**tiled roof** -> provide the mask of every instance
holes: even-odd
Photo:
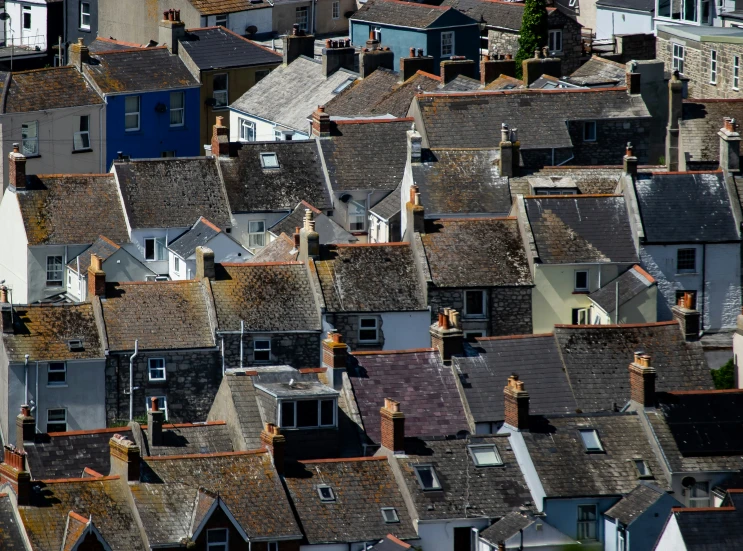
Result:
[[[248,260],[248,262],[257,263],[290,262],[296,261],[298,256],[298,250],[294,248],[294,243],[293,239],[284,233],[282,233],[260,250],[259,249],[253,257]]]
[[[283,233],[292,237],[297,227],[301,228],[304,224],[305,211],[308,209],[312,211],[315,222],[315,231],[320,235],[320,244],[353,243],[359,240],[351,234],[317,208],[305,201],[300,201],[290,214],[269,228],[270,232],[276,235]]]
[[[467,219],[442,218],[437,220],[426,220],[426,232],[421,237],[433,284],[439,287],[478,287],[526,285],[532,285],[532,279],[516,218],[489,218]]]
[[[507,436],[488,435],[456,439],[427,439],[417,440],[406,438],[404,456],[397,457],[407,486],[420,519],[427,521],[443,519],[455,519],[484,517],[497,518],[531,501],[532,497],[526,484]],[[468,445],[482,445],[493,444],[502,460],[503,466],[477,467],[468,449]],[[441,492],[425,491],[421,488],[414,470],[416,464],[432,465],[442,488]]]
[[[88,44],[89,53],[94,54],[119,50],[127,50],[135,48],[142,48],[146,47],[145,45],[117,40],[99,36]]]
[[[504,90],[521,89],[525,89],[526,87],[522,81],[513,77],[501,74],[501,75],[484,87],[485,90]]]
[[[641,483],[633,490],[616,504],[604,513],[607,517],[617,520],[623,524],[628,525],[634,521],[663,496],[667,492],[651,484]]]
[[[307,268],[303,263],[268,263],[216,264],[216,278],[211,284],[216,309],[219,331],[235,331],[240,329],[242,320],[246,331],[319,331],[321,327],[319,310],[315,302]]]
[[[697,509],[686,508],[675,510],[671,513],[675,518],[686,551],[737,551],[743,538],[743,496],[740,491],[729,494],[730,502],[719,508]]]
[[[233,451],[229,428],[224,421],[218,422],[191,424],[164,425],[162,433],[162,444],[155,446],[150,443],[146,426],[142,428],[142,436],[144,445],[141,454],[151,456],[175,456],[189,454],[207,454]]]
[[[412,546],[404,542],[389,533],[385,538],[373,546],[368,549],[374,549],[374,551],[404,551],[410,548]]]
[[[125,162],[115,161],[113,168],[118,181],[130,224],[133,229],[152,228],[191,227],[197,219],[202,216],[221,228],[231,226],[230,209],[215,160],[207,157],[134,160]]]
[[[65,67],[55,67],[10,73],[0,73],[0,93],[2,93],[2,113],[16,113],[31,112],[90,105],[98,105],[103,103],[102,98],[86,80],[81,73],[71,66]]]
[[[524,4],[516,2],[504,2],[493,0],[443,0],[442,5],[453,7],[464,13],[470,17],[489,26],[511,30],[516,32],[520,31],[522,19],[524,11]]]
[[[705,100],[694,99],[684,101],[682,108],[682,117],[679,122],[682,148],[688,163],[709,163],[713,169],[719,167],[720,138],[717,134],[723,126],[724,117],[734,118],[738,121],[743,120],[743,99],[725,99]]]
[[[313,141],[279,141],[260,143],[242,143],[236,158],[220,158],[219,161],[231,207],[233,212],[275,211],[290,210],[296,207],[297,203],[304,200],[323,210],[333,207],[323,172],[318,145]],[[278,169],[262,169],[261,153],[275,153],[279,165]]]
[[[390,533],[401,539],[417,539],[417,535],[387,457],[366,457],[355,459],[339,459],[301,462],[287,466],[285,482],[309,545],[368,541],[379,539]],[[385,523],[381,508],[395,507],[400,523]],[[335,497],[333,501],[321,501],[318,489],[319,484],[329,485]]]
[[[200,85],[177,55],[172,55],[166,47],[154,47],[104,52],[96,54],[92,63],[84,65],[84,71],[93,81],[95,85],[102,94],[114,94],[194,87]]]
[[[511,191],[512,195],[532,195],[532,187],[549,187],[558,184],[567,184],[574,185],[580,194],[613,194],[616,190],[624,168],[619,164],[618,166],[580,166],[558,167],[546,167],[510,179]],[[639,172],[646,173],[649,169],[641,168]]]
[[[405,416],[405,435],[413,437],[453,435],[468,428],[452,371],[442,363],[438,353],[432,350],[416,350],[352,354],[349,376],[366,433],[375,444],[380,442],[380,411],[386,397],[400,402],[400,408]]]
[[[607,313],[614,312],[618,303],[620,307],[624,304],[655,284],[654,278],[647,273],[640,266],[636,265],[625,272],[599,289],[589,295],[589,299],[600,307]]]
[[[639,261],[635,250],[624,198],[620,196],[578,196],[543,196],[529,197],[525,199],[526,211],[540,261],[547,264],[578,263],[592,262],[635,263]]]
[[[425,292],[423,285],[419,278],[412,249],[408,243],[401,244],[323,245],[320,259],[315,262],[322,292],[328,312],[376,312],[417,311],[426,309]]]
[[[200,246],[206,246],[209,241],[217,235],[221,233],[221,229],[202,216],[196,222],[189,230],[177,237],[168,244],[168,248],[182,258],[186,259],[195,254],[196,248]]]
[[[612,86],[621,85],[625,82],[627,69],[625,65],[599,56],[594,54],[590,59],[565,79],[568,83],[584,86],[599,86],[597,85]]]
[[[370,22],[403,27],[424,29],[430,27],[451,8],[420,4],[397,0],[369,0],[352,16],[350,20]]]
[[[110,351],[133,350],[135,340],[139,341],[139,350],[209,348],[215,345],[212,331],[209,320],[206,291],[200,281],[171,281],[169,282],[137,282],[108,284],[106,290],[106,298],[101,301]]]
[[[677,323],[672,322],[617,326],[555,326],[555,334],[569,379],[579,408],[585,411],[609,411],[616,405],[621,407],[630,399],[629,374],[628,369],[636,351],[642,350],[651,356],[651,365],[657,369],[656,387],[657,391],[712,389],[712,382],[700,342],[685,342]]]
[[[2,339],[7,360],[11,362],[22,362],[27,353],[33,361],[60,361],[102,358],[104,353],[94,317],[92,305],[88,303],[75,304],[63,303],[57,304],[19,305],[14,307],[14,333],[2,333]],[[69,349],[68,340],[82,339],[82,348]]]
[[[26,547],[20,527],[18,525],[11,500],[8,493],[2,493],[0,496],[0,547],[5,551],[25,551]]]
[[[104,236],[99,236],[97,240],[88,248],[82,253],[68,262],[67,267],[72,270],[77,271],[81,274],[86,274],[90,264],[91,255],[95,254],[104,262],[121,248],[120,246]]]
[[[129,239],[125,217],[118,195],[116,183],[112,175],[52,175],[27,177],[27,190],[15,192],[20,206],[29,245],[57,245],[94,243],[100,235],[104,235],[118,243],[128,243]]]
[[[521,513],[520,511],[512,511],[504,516],[499,520],[486,529],[480,532],[480,537],[495,546],[502,542],[504,542],[533,523],[534,519]]]
[[[227,14],[266,7],[270,7],[271,4],[265,3],[261,0],[257,2],[249,0],[188,0],[201,15],[212,15]]]
[[[200,70],[209,70],[234,67],[245,67],[271,65],[279,65],[282,61],[282,57],[272,50],[245,38],[223,27],[208,27],[210,28],[189,29],[185,37],[179,40],[180,46]],[[242,0],[242,4],[249,6],[253,4],[248,0]],[[204,4],[205,2],[198,0],[193,0],[194,3]],[[269,3],[264,3],[263,7],[269,7]],[[216,13],[229,13],[228,10]]]

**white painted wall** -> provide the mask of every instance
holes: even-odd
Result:
[[[280,129],[286,130],[286,127],[279,125],[273,121],[269,121],[235,110],[231,108],[229,117],[230,140],[235,142],[240,141],[239,132],[239,118],[246,119],[254,123],[256,131],[255,141],[276,141],[275,130]],[[306,129],[296,129],[292,139],[295,140],[302,140],[309,139],[310,126],[308,121]]]
[[[579,544],[546,522],[542,518],[538,520],[523,530],[523,549],[533,549],[537,548],[541,551],[563,551],[571,545],[579,546]],[[505,541],[507,549],[521,549],[522,538],[522,534],[517,534]]]
[[[603,9],[597,5],[596,16],[596,39],[608,39],[618,34],[639,34],[652,33],[654,28],[653,14],[628,10],[614,9]]]
[[[165,258],[162,260],[149,261],[145,259],[145,238],[165,238],[166,245],[182,234],[190,228],[184,227],[182,228],[156,229],[132,229],[130,237],[132,244],[126,248],[135,258],[139,260],[149,269],[158,274],[169,274],[169,262],[167,248]]]
[[[421,548],[425,551],[452,551],[454,548],[454,528],[468,527],[483,530],[489,526],[489,519],[457,519],[455,520],[446,520],[430,522],[424,521],[418,521],[418,533],[421,540],[414,545]]]
[[[21,212],[15,192],[6,190],[0,203],[0,255],[0,281],[5,280],[5,284],[12,292],[12,299],[14,303],[28,303],[28,284],[27,240]]]
[[[672,514],[655,547],[655,551],[684,551],[687,549],[680,531],[675,515]]]
[[[102,263],[102,268],[106,275],[106,280],[110,282],[120,282],[145,281],[147,275],[154,275],[156,274],[144,265],[144,264],[132,257],[130,253],[122,248],[117,251]],[[79,279],[76,270],[66,269],[67,292],[76,299],[83,301],[87,299],[87,274],[83,273]]]
[[[232,229],[232,237],[238,241],[243,247],[248,248],[248,230],[250,221],[260,220],[264,221],[267,235],[265,241],[266,246],[270,241],[268,237],[268,229],[290,214],[290,211],[282,212],[241,213],[233,213],[232,218],[235,225]]]
[[[657,286],[651,286],[620,306],[618,323],[623,324],[652,323],[657,322]],[[602,309],[594,304],[591,314],[591,323],[594,324],[606,325],[615,323],[615,315],[614,311],[608,314]]]
[[[227,28],[239,35],[245,35],[247,27],[252,25],[258,28],[257,33],[270,33],[272,30],[272,8],[267,7],[260,9],[254,9],[245,11],[230,13],[228,16]],[[217,26],[216,15],[202,16],[202,26]]]
[[[428,348],[432,345],[429,330],[431,317],[430,310],[415,312],[392,312],[379,314],[381,318],[381,326],[384,336],[384,343],[383,350],[400,350],[420,348]]]
[[[223,233],[219,233],[205,245],[214,252],[214,259],[216,263],[231,262],[247,262],[253,255],[249,251]],[[180,280],[193,279],[196,269],[196,258],[193,254],[187,259],[180,258],[180,269],[177,273],[175,270],[175,259],[177,255],[169,250],[169,275],[172,280]]]
[[[47,49],[47,6],[45,0],[24,0],[22,3],[15,0],[6,0],[5,5],[5,10],[10,16],[10,21],[8,25],[8,42],[12,39],[14,46],[23,45],[33,47],[38,46],[42,52]],[[23,29],[23,12],[30,12],[31,14],[31,29]]]
[[[370,214],[369,219],[369,228],[368,239],[369,243],[389,243],[389,223],[374,215],[375,214]]]

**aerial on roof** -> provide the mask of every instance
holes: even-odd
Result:
[[[302,200],[297,205],[291,213],[269,228],[267,229],[274,235],[286,234],[287,236],[294,235],[296,228],[301,228],[304,224],[304,220],[306,209],[312,211],[315,224],[315,231],[320,235],[320,244],[355,243],[359,239],[347,231],[321,211],[306,201]]]
[[[598,86],[615,86],[620,85],[625,82],[627,69],[625,65],[602,57],[594,54],[590,59],[565,79],[569,83],[578,85],[591,87]]]
[[[277,65],[281,63],[282,59],[281,55],[257,43],[247,39],[223,27],[206,27],[208,28],[189,29],[184,37],[179,40],[181,48],[200,70],[210,70],[223,68],[271,65]],[[244,3],[250,6],[255,3],[246,0]],[[268,3],[258,3],[263,7],[269,7]],[[222,11],[217,13],[228,13],[228,11]]]
[[[683,153],[686,158],[687,166],[694,166],[694,168],[707,168],[713,170],[719,168],[720,138],[717,134],[723,126],[725,117],[735,118],[738,122],[743,120],[743,99],[687,99],[682,106],[682,116],[679,122],[683,146]]]
[[[602,287],[589,295],[589,299],[606,313],[614,312],[617,306],[621,306],[655,284],[655,279],[637,264],[613,280],[609,281]]]
[[[643,480],[639,483],[637,487],[628,494],[607,511],[604,514],[608,517],[616,520],[627,526],[635,520],[667,493],[664,490]],[[680,506],[680,502],[675,502]]]
[[[14,113],[40,111],[63,108],[102,104],[103,100],[100,96],[77,69],[71,66],[31,70],[29,71],[0,73],[0,91],[3,99],[1,107],[3,113]]]
[[[94,254],[100,258],[102,262],[109,258],[121,248],[120,246],[104,236],[99,236],[97,240],[88,248],[82,253],[68,262],[67,268],[81,274],[86,274],[90,265],[91,255]]]

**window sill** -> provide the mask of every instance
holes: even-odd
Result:
[[[94,150],[91,148],[86,148],[82,149],[74,150],[70,153],[75,154],[92,152]]]
[[[45,285],[45,289],[54,290],[59,290],[64,288],[63,284],[62,283],[56,284],[52,284],[48,283]]]
[[[148,382],[154,385],[161,385],[165,383],[167,383],[167,379],[149,379]]]
[[[65,383],[63,384],[47,384],[47,388],[67,388],[68,386],[69,385]]]
[[[36,154],[34,155],[25,155],[26,159],[39,158],[42,156],[40,154]]]
[[[78,27],[78,30],[79,32],[90,33],[92,32],[90,28],[89,27],[87,28]]]
[[[695,276],[699,275],[698,272],[678,272],[674,275],[679,276]]]

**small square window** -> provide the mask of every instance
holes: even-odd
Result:
[[[465,290],[465,300],[464,317],[478,317],[482,318],[486,317],[486,295],[484,290]]]
[[[165,358],[148,358],[148,365],[149,381],[165,381],[166,379]]]
[[[396,508],[388,507],[383,507],[381,510],[383,518],[386,523],[399,523],[399,517]]]
[[[215,20],[216,26],[218,26],[227,27],[228,23],[228,15],[230,14],[222,14],[220,15],[216,15]]]
[[[597,128],[596,121],[587,121],[583,123],[583,142],[592,142],[596,141],[597,137]]]
[[[563,48],[562,41],[563,37],[563,33],[562,29],[555,29],[549,30],[548,37],[548,49],[551,54],[555,54],[562,53]]]
[[[677,254],[677,273],[696,273],[696,249],[692,248],[685,248],[683,249],[678,249]]]
[[[333,491],[331,487],[326,485],[320,485],[316,488],[320,497],[321,501],[327,502],[334,501],[336,499]]]
[[[80,2],[80,28],[86,30],[90,30],[91,11],[90,6],[90,2]]]
[[[376,343],[379,341],[378,332],[378,319],[369,317],[370,318],[359,318],[359,342],[366,343]]]
[[[47,378],[47,386],[55,386],[66,385],[66,366],[65,362],[49,362],[47,369],[48,373]]]
[[[589,272],[586,270],[575,270],[575,282],[574,291],[589,291]]]
[[[487,444],[485,445],[473,445],[469,446],[470,453],[476,466],[480,467],[500,465],[503,464],[497,449],[495,445],[491,444]]]
[[[441,486],[433,466],[429,465],[417,465],[413,467],[420,485],[423,490],[440,490]]]
[[[262,168],[267,169],[275,169],[280,167],[276,153],[260,153],[261,164]]]
[[[57,409],[47,409],[47,433],[66,432],[67,430],[67,411],[63,408]]]
[[[595,429],[579,429],[579,431],[584,447],[587,452],[600,452],[604,451],[603,447],[598,434]]]
[[[634,459],[633,462],[638,474],[638,478],[643,479],[649,479],[653,478],[652,473],[646,461],[641,459]]]
[[[454,55],[455,43],[455,37],[453,31],[446,31],[441,33],[441,57],[443,58],[450,57]]]
[[[267,339],[263,340],[255,340],[253,344],[254,354],[254,362],[269,362],[271,359],[271,341]]]

